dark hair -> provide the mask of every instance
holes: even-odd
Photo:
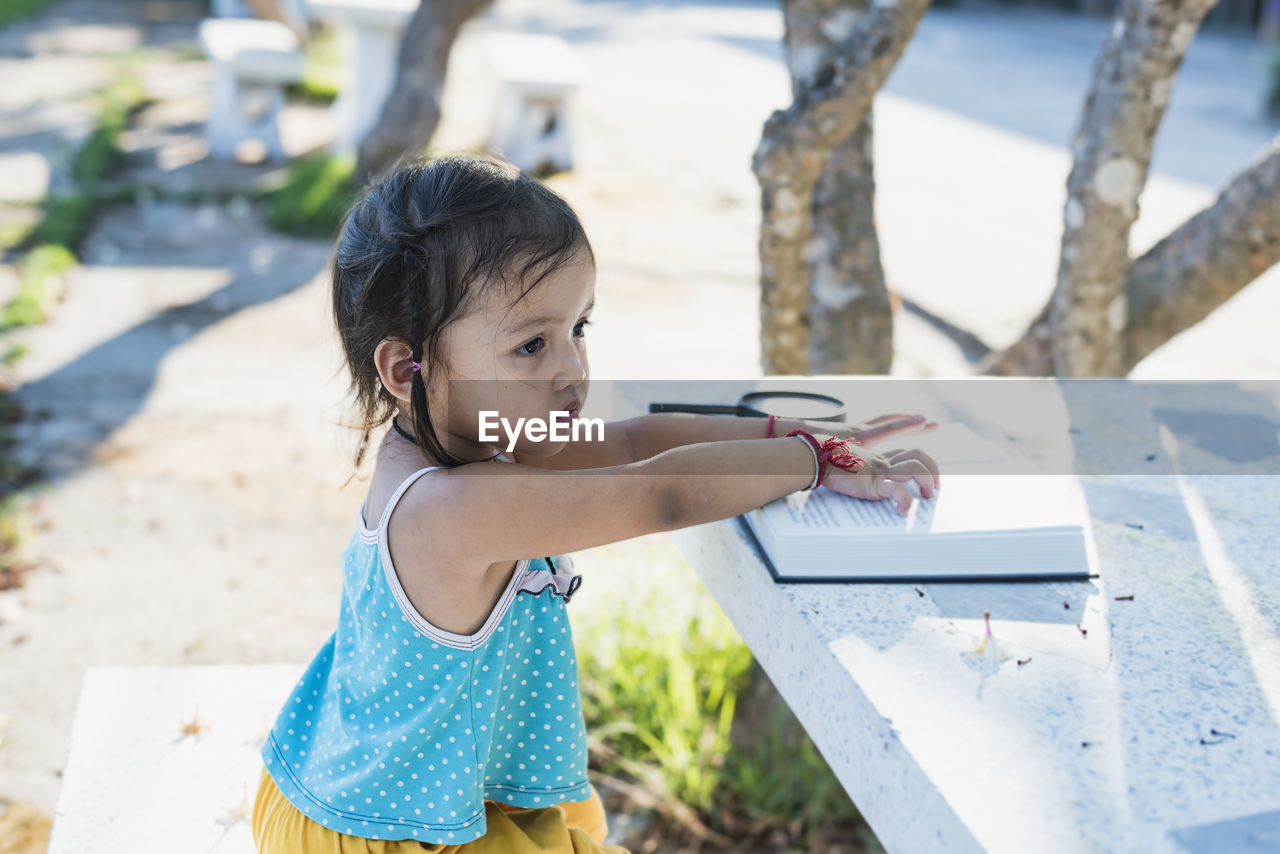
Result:
[[[575,213],[564,199],[509,163],[485,157],[456,155],[405,165],[382,178],[350,209],[342,229],[333,266],[332,291],[334,315],[359,412],[362,436],[354,461],[360,468],[372,431],[397,413],[396,400],[382,385],[373,359],[376,348],[385,338],[399,339],[411,348],[413,360],[423,365],[411,382],[411,431],[420,447],[448,468],[466,463],[444,450],[431,423],[427,403],[426,386],[435,370],[448,370],[439,347],[443,331],[475,306],[480,285],[500,281],[509,287],[511,277],[528,284],[513,305],[551,273],[573,260],[581,250],[594,260],[586,234]]]

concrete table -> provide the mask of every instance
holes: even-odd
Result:
[[[1026,459],[1078,468],[1090,512],[1090,541],[1100,578],[1088,582],[997,584],[776,584],[734,519],[673,531],[673,539],[764,667],[888,851],[1137,852],[1280,852],[1280,384],[1142,385],[1100,380],[1092,389],[1063,382],[988,378],[913,383],[883,378],[770,378],[760,382],[619,384],[613,389],[592,388],[587,417],[621,418],[647,411],[648,401],[732,402],[752,387],[817,390],[851,402],[852,420],[919,411],[941,421],[958,418],[987,439],[1011,437]],[[1008,659],[996,663],[966,654],[981,642],[985,610]],[[877,448],[925,446],[920,433]]]
[[[347,35],[345,46],[346,81],[330,112],[335,131],[331,149],[336,152],[353,152],[367,133],[374,127],[394,83],[401,40],[405,26],[420,4],[415,0],[308,0],[307,7],[312,18],[333,22],[341,27]]]

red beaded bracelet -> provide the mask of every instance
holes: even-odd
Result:
[[[768,416],[767,437],[770,438],[774,438],[774,424],[776,419],[775,415],[771,414]]]
[[[811,443],[818,456],[818,474],[816,482],[811,488],[815,489],[821,485],[827,471],[827,463],[847,471],[856,472],[864,460],[850,453],[848,449],[849,444],[860,445],[860,443],[850,439],[842,440],[832,436],[820,444],[812,434],[801,429],[795,429],[786,434],[789,437],[799,435]]]

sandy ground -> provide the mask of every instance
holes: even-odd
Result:
[[[50,483],[31,497],[33,571],[24,587],[0,595],[0,799],[52,814],[81,677],[90,666],[307,661],[332,628],[337,597],[335,565],[365,491],[360,479],[345,487],[356,437],[340,423],[348,415],[336,344],[327,316],[324,242],[272,235],[248,206],[152,203],[112,209],[98,223],[54,319],[17,336],[31,351],[17,368],[21,399],[34,417],[21,431],[22,452],[47,467]],[[788,97],[779,56],[780,14],[768,4],[680,7],[504,2],[463,34],[451,68],[438,147],[465,147],[483,139],[491,96],[482,45],[485,29],[523,25],[566,33],[590,70],[574,102],[576,170],[550,181],[582,214],[600,261],[592,344],[593,376],[604,379],[759,377],[756,240],[758,193],[748,164],[763,120]],[[1029,128],[956,92],[952,111],[916,91],[932,64],[958,61],[996,37],[1015,61],[1066,64],[1076,76],[1047,77],[1029,98],[1073,104],[1105,21],[1023,28],[1058,48],[1050,57],[1008,24],[976,13],[938,12],[920,29],[920,53],[910,53],[877,104],[878,212],[892,286],[997,346],[1013,338],[1051,290],[1067,161],[1057,125]],[[50,165],[44,181],[56,185],[87,114],[74,97],[107,79],[102,54],[133,46],[191,41],[195,16],[182,6],[160,23],[139,24],[137,8],[67,0],[35,21],[0,34],[0,75],[20,83],[0,93],[0,138],[29,139]],[[181,186],[249,180],[263,168],[212,169],[202,159],[200,128],[211,78],[202,63],[176,62],[148,68],[148,85],[162,97],[130,138],[130,173]],[[1266,319],[1280,311],[1280,291],[1272,274],[1140,365],[1135,377],[1277,376],[1280,363]],[[1272,128],[1255,115],[1218,135],[1220,146],[1183,159],[1176,141],[1164,148],[1170,168],[1153,176],[1135,243],[1149,242],[1212,197],[1213,183]],[[655,560],[682,563],[665,537],[655,535],[574,556],[586,579],[579,604],[590,609],[596,590],[641,579]],[[962,376],[972,367],[958,347],[913,314],[901,312],[894,375]],[[328,129],[318,108],[297,106],[289,111],[285,142],[295,154],[322,143]],[[0,175],[25,175],[17,142],[0,151]],[[1198,129],[1194,102],[1179,114],[1176,94],[1170,122]],[[1211,84],[1218,42],[1210,38],[1200,63]]]

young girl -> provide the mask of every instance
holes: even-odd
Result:
[[[626,852],[606,845],[606,813],[587,775],[587,750],[573,639],[565,607],[580,582],[567,552],[726,518],[820,484],[857,498],[895,500],[904,514],[912,497],[904,481],[917,480],[926,498],[938,485],[938,466],[919,450],[855,457],[846,438],[867,442],[924,425],[921,417],[883,416],[858,429],[826,423],[659,414],[606,424],[602,436],[546,439],[522,432],[510,454],[480,424],[486,411],[504,419],[576,417],[587,399],[589,374],[584,331],[596,296],[593,253],[577,216],[560,197],[509,165],[481,158],[449,157],[400,169],[372,189],[349,213],[337,248],[332,293],[335,317],[365,428],[355,466],[362,461],[372,429],[392,421],[377,453],[370,489],[345,552],[338,625],[287,698],[262,749],[263,767],[251,823],[262,854],[310,852]]]

